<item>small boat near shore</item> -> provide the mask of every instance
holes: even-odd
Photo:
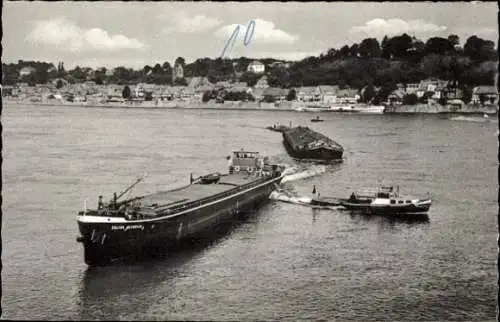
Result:
[[[325,120],[321,119],[318,115],[317,117],[310,120],[312,122],[322,122]]]
[[[267,129],[275,132],[279,132],[282,133],[290,129],[290,127],[284,125],[274,124],[275,125],[266,127]]]
[[[432,201],[430,195],[425,199],[399,195],[399,185],[396,189],[392,186],[381,186],[375,194],[360,194],[353,192],[349,199],[340,200],[340,205],[349,210],[359,211],[368,214],[393,215],[416,215],[425,214],[429,211]]]

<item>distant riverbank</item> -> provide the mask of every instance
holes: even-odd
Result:
[[[278,110],[289,111],[296,111],[297,108],[306,104],[298,102],[269,103],[257,102],[232,102],[216,103],[210,102],[206,103],[198,102],[191,102],[178,100],[170,101],[145,101],[139,102],[135,101],[117,102],[69,102],[55,99],[42,101],[20,100],[16,100],[4,98],[4,104],[21,105],[60,106],[94,108],[133,108],[156,109],[201,109],[234,110],[267,110],[274,111]],[[437,104],[419,104],[415,105],[399,105],[386,107],[385,114],[433,114],[444,113],[467,114],[497,114],[497,108],[489,106],[482,107],[466,105],[460,108],[449,106],[444,106]]]

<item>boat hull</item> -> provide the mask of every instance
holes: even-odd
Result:
[[[272,131],[282,133],[286,131],[291,128],[284,126],[279,126],[277,127],[269,126],[266,128]]]
[[[431,201],[423,201],[416,204],[388,205],[373,205],[367,202],[363,203],[345,201],[340,203],[342,206],[349,210],[359,211],[367,214],[388,215],[415,215],[426,214],[429,210],[431,205]]]
[[[340,199],[325,197],[327,198],[313,198],[310,203],[311,205],[322,206],[340,206],[342,202]]]
[[[90,266],[97,266],[106,265],[115,261],[134,256],[142,252],[165,248],[180,242],[187,237],[193,237],[205,230],[209,230],[220,223],[256,208],[263,203],[269,200],[270,193],[275,189],[275,185],[280,183],[282,176],[269,179],[265,184],[261,184],[242,193],[237,193],[213,202],[183,211],[177,215],[164,216],[156,219],[121,221],[99,222],[86,221],[84,216],[80,216],[78,223],[80,234],[79,241],[83,243],[85,263]]]
[[[321,148],[313,149],[307,149],[301,150],[297,149],[293,149],[286,139],[282,141],[286,149],[290,156],[297,159],[312,161],[335,161],[342,160],[343,150]]]
[[[341,161],[344,150],[341,145],[322,134],[305,127],[298,126],[282,133],[284,146],[291,157],[298,159],[304,159],[322,162]]]
[[[367,114],[383,114],[385,110],[385,106],[357,106],[353,107],[353,109],[354,113],[355,112]]]

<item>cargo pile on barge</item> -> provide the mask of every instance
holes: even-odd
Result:
[[[340,144],[320,133],[314,131],[307,127],[298,126],[283,132],[283,140],[285,147],[290,155],[294,158],[303,160],[320,161],[338,161],[342,160],[344,149]]]
[[[268,159],[260,156],[258,152],[236,151],[229,158],[229,173],[223,174],[217,172],[195,178],[191,176],[189,185],[167,191],[163,191],[122,201],[117,200],[133,187],[129,187],[117,197],[115,193],[110,203],[105,203],[100,195],[97,209],[80,211],[77,218],[78,227],[81,236],[76,239],[83,244],[85,262],[89,265],[100,265],[138,253],[149,246],[153,248],[172,243],[184,237],[191,236],[224,220],[256,207],[269,199],[269,195],[282,180],[284,168],[281,166],[269,164]]]

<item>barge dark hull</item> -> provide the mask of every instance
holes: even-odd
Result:
[[[152,250],[174,245],[189,237],[195,237],[198,233],[209,230],[221,223],[256,208],[263,203],[269,200],[270,193],[275,189],[275,184],[280,184],[281,177],[270,178],[265,184],[261,184],[242,193],[235,193],[224,198],[190,209],[185,210],[178,214],[150,219],[121,222],[100,222],[102,223],[78,221],[79,230],[81,234],[80,240],[84,247],[84,259],[86,264],[92,266],[106,265],[114,261],[132,257],[146,250]]]
[[[344,150],[341,145],[322,134],[314,131],[306,127],[299,127],[291,128],[291,129],[282,133],[283,139],[283,143],[289,155],[294,158],[298,159],[314,161],[337,161],[342,160]]]
[[[337,161],[342,160],[343,152],[342,150],[322,148],[312,149],[305,149],[301,150],[293,148],[287,140],[283,140],[283,143],[289,155],[294,158],[313,161]]]

